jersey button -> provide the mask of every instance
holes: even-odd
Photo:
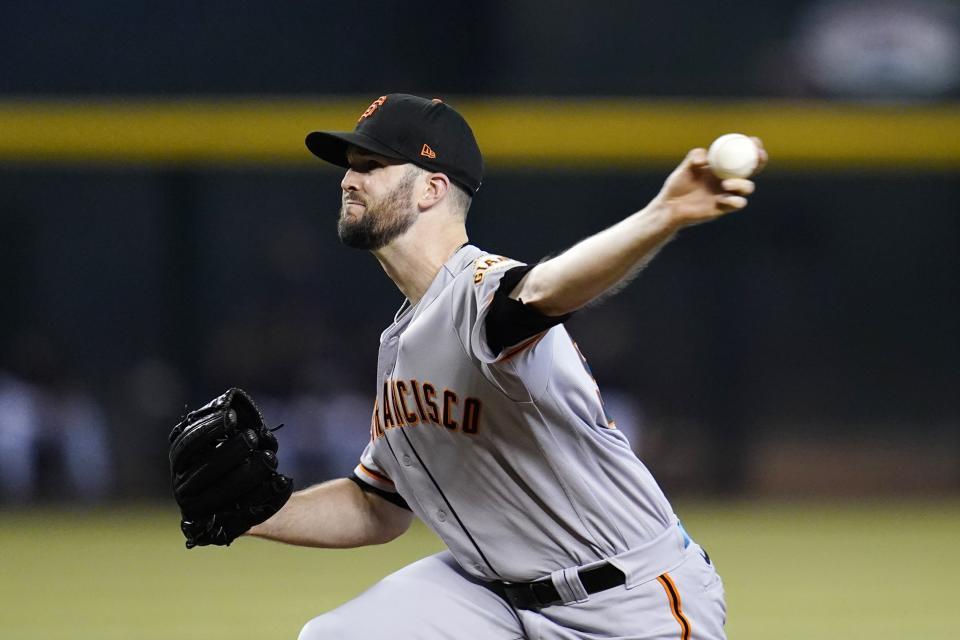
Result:
[[[444,510],[438,510],[436,516],[437,520],[440,522],[445,522],[447,516]]]
[[[402,463],[407,467],[411,466],[411,458],[410,456],[406,454],[402,456]]]

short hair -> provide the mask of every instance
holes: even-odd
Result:
[[[453,210],[459,214],[462,220],[466,220],[468,212],[471,206],[473,197],[467,188],[454,181],[450,180],[451,188],[449,194]],[[433,173],[433,171],[424,168],[417,165],[411,164],[411,171],[415,171],[419,173]]]
[[[453,199],[454,208],[460,213],[462,219],[466,220],[468,212],[472,204],[473,196],[468,192],[466,188],[455,182],[451,182],[452,187],[450,195]]]

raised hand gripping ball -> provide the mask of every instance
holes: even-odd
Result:
[[[745,135],[737,133],[730,133],[718,137],[709,147],[707,157],[709,167],[714,174],[721,179],[734,178],[748,178],[757,170],[760,159],[759,149],[753,139]]]

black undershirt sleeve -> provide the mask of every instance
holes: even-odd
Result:
[[[529,271],[537,265],[524,265],[508,269],[502,277],[485,319],[487,342],[492,352],[498,354],[505,348],[519,343],[567,320],[572,314],[571,312],[562,316],[547,316],[535,309],[509,297],[511,292]]]
[[[404,499],[397,493],[388,492],[370,485],[359,478],[355,473],[348,477],[365,492],[374,494],[408,511],[412,511]]]

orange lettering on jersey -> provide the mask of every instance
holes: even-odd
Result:
[[[430,421],[440,426],[440,420],[438,408],[434,400],[436,393],[434,386],[428,382],[423,383],[424,401],[428,408],[428,414]]]
[[[443,393],[443,426],[451,430],[456,430],[458,427],[458,423],[453,419],[452,415],[457,403],[457,396],[455,392],[445,389]]]
[[[463,404],[462,432],[466,434],[474,434],[478,432],[480,417],[481,403],[478,399],[471,397],[467,397]]]
[[[383,387],[382,402],[384,414],[384,428],[389,429],[395,427],[393,416],[390,408],[391,402],[390,396],[388,392],[388,388],[389,386],[388,381],[384,380]]]
[[[371,440],[379,438],[383,436],[383,428],[381,424],[379,412],[379,399],[375,399],[375,403],[373,411],[373,415],[371,421]]]
[[[405,396],[407,393],[407,385],[402,381],[397,381],[396,385],[398,392],[400,407],[406,423],[410,425],[416,425],[419,421],[417,415],[410,412],[405,401]]]
[[[520,265],[517,261],[502,256],[490,255],[477,259],[475,262],[474,283],[479,285],[482,281],[485,274],[491,271],[491,268],[495,267],[494,271],[514,265]]]
[[[423,408],[418,381],[414,379],[411,381],[414,397],[421,422],[426,424],[427,418]]]
[[[449,388],[438,393],[435,386],[427,381],[421,385],[417,380],[403,380],[385,379],[382,394],[375,400],[373,416],[371,420],[371,440],[382,438],[388,429],[432,423],[451,431],[457,431],[471,435],[478,433],[480,429],[482,402],[475,397],[462,397]],[[417,412],[411,410],[406,400],[412,394],[417,406]],[[380,411],[381,404],[383,408],[382,424]]]
[[[390,383],[391,391],[391,399],[392,401],[394,418],[398,426],[402,427],[407,425],[403,414],[400,410],[400,404],[398,400],[398,392],[396,386],[396,381],[391,379]]]
[[[363,113],[358,120],[358,123],[367,118],[373,115],[378,108],[384,104],[387,98],[386,96],[381,96],[373,102]]]

